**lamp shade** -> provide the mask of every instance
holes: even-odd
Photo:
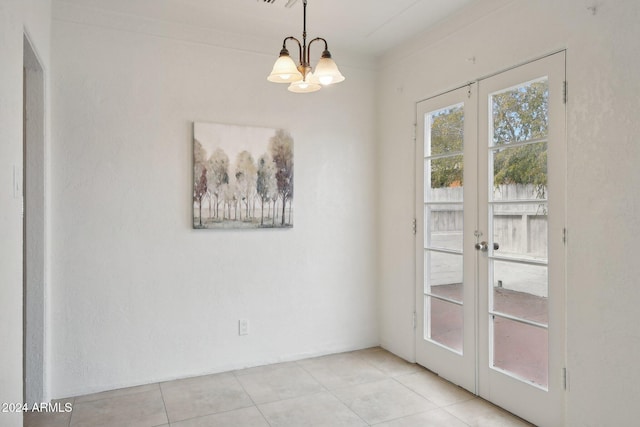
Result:
[[[290,83],[299,81],[303,79],[302,75],[298,70],[296,65],[289,55],[287,51],[283,50],[274,65],[271,73],[267,78],[268,81],[278,83]]]
[[[323,85],[327,85],[344,81],[345,77],[341,74],[335,62],[331,59],[330,55],[324,55],[324,53],[316,66],[315,71],[315,78]]]
[[[288,88],[289,91],[296,93],[308,93],[317,91],[321,89],[321,85],[317,83],[317,79],[314,77],[312,72],[308,72],[304,79],[296,82],[292,82]]]

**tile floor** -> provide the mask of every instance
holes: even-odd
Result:
[[[61,400],[60,404],[71,403],[74,409],[68,413],[25,413],[25,427],[135,426],[154,427],[208,427],[223,426],[240,427],[371,426],[406,427],[526,426],[530,424],[442,379],[420,366],[408,363],[379,347],[363,350],[230,372],[111,391]]]

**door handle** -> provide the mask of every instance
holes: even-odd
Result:
[[[486,241],[481,241],[483,242],[477,243],[475,245],[475,249],[483,252],[487,252],[488,250],[489,245],[488,244]],[[499,243],[495,243],[494,241],[493,246],[494,251],[499,249]]]
[[[483,242],[477,243],[475,245],[475,249],[483,252],[487,252],[488,248],[488,243],[485,241],[481,241]]]

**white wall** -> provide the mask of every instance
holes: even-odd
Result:
[[[411,318],[414,307],[414,242],[410,226],[414,207],[413,142],[414,105],[417,101],[483,76],[563,48],[567,48],[567,70],[569,86],[568,123],[568,248],[567,306],[568,368],[570,374],[566,426],[628,425],[640,415],[636,397],[640,394],[640,330],[637,319],[637,308],[640,302],[640,264],[636,261],[637,243],[640,232],[640,199],[634,190],[640,186],[640,177],[636,160],[640,157],[639,83],[640,59],[640,4],[636,0],[588,2],[581,0],[554,1],[490,0],[478,3],[381,60],[379,104],[380,172],[378,176],[380,224],[379,254],[381,341],[386,348],[409,359],[414,358],[414,341]],[[596,4],[595,14],[587,7]]]
[[[338,87],[305,96],[289,93],[284,86],[266,82],[280,43],[276,39],[267,55],[247,48],[221,48],[215,34],[195,35],[191,29],[59,4],[54,9],[52,48],[54,63],[52,162],[53,284],[53,397],[61,397],[377,345],[375,253],[375,194],[374,73],[358,64],[340,64],[347,80]],[[286,128],[295,138],[295,227],[290,230],[236,231],[192,230],[192,120]],[[250,319],[250,335],[238,337],[238,322],[240,318]]]
[[[0,293],[0,340],[2,347],[0,354],[0,402],[21,402],[23,398],[23,368],[22,333],[23,317],[22,304],[23,300],[22,265],[22,202],[21,198],[23,153],[22,91],[23,67],[23,38],[26,30],[47,75],[49,66],[50,49],[49,42],[51,7],[49,0],[2,0],[0,4],[0,95],[0,207]],[[22,416],[18,413],[13,414],[1,413],[0,426],[22,426]],[[18,196],[14,198],[14,167],[18,168],[20,188]]]

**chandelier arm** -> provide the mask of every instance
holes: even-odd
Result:
[[[296,38],[292,36],[288,36],[290,37],[286,37],[283,42],[283,50],[286,50],[286,44],[288,40],[293,40],[297,43],[299,50],[299,60],[302,61],[303,53],[303,48],[299,40]]]
[[[324,42],[324,46],[323,57],[325,56],[325,51],[328,55],[328,46],[327,42],[324,38],[318,37],[317,37],[312,40],[309,43],[307,50],[307,58],[310,58],[310,51],[312,43],[313,43],[316,41],[320,41]]]

